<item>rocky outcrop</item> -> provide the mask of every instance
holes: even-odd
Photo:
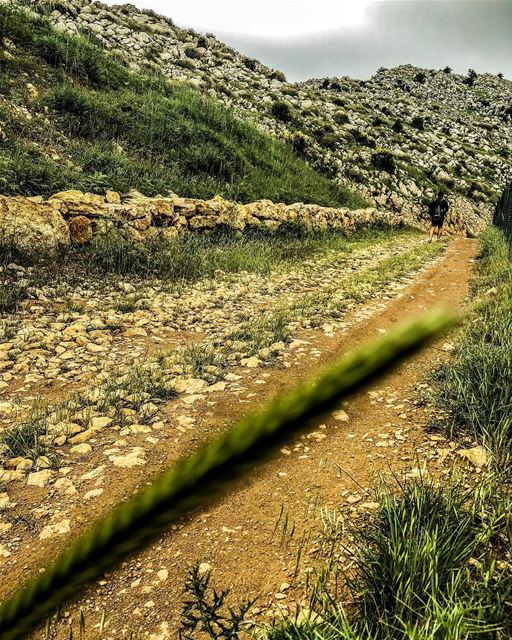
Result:
[[[2,243],[23,255],[37,253],[47,255],[55,254],[63,251],[70,246],[70,232],[65,220],[55,208],[50,204],[20,197],[8,197],[0,196],[0,236]]]
[[[448,228],[457,231],[463,232],[467,237],[474,238],[478,236],[487,225],[491,222],[492,214],[491,208],[485,203],[475,203],[461,196],[455,196],[450,199],[450,209],[447,220]]]

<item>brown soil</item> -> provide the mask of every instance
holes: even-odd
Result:
[[[257,596],[261,612],[252,614],[257,624],[263,623],[281,607],[302,601],[305,583],[315,562],[315,543],[300,544],[301,536],[318,529],[320,508],[335,508],[350,519],[370,508],[377,474],[401,474],[430,464],[442,472],[442,458],[436,451],[440,443],[426,432],[428,413],[415,400],[426,371],[446,356],[445,338],[427,348],[369,389],[354,396],[344,408],[349,421],[325,420],[325,426],[294,440],[238,483],[215,505],[190,517],[94,585],[66,609],[75,620],[80,609],[85,613],[88,638],[100,637],[97,625],[104,611],[106,615],[102,638],[122,638],[128,628],[137,633],[161,631],[154,638],[176,638],[183,596],[182,591],[187,571],[197,561],[210,563],[215,586],[232,588],[232,602]],[[250,370],[244,373],[242,394],[234,398],[232,393],[217,394],[192,431],[174,448],[171,440],[162,440],[154,447],[145,467],[116,471],[116,478],[109,478],[109,489],[91,505],[83,504],[72,513],[73,528],[70,537],[75,537],[116,503],[148,482],[155,474],[205,438],[216,434],[245,412],[296,384],[300,379],[314,376],[346,351],[378,335],[413,314],[421,313],[438,305],[456,309],[464,305],[476,249],[476,241],[458,239],[452,242],[446,253],[394,299],[386,300],[375,314],[370,307],[366,319],[356,313],[359,323],[351,325],[343,336],[329,337],[319,330],[300,336],[306,342],[292,351],[291,368]],[[4,596],[16,589],[22,580],[39,570],[70,541],[65,535],[48,543],[30,540],[27,532],[27,545],[0,584],[0,593]],[[275,598],[283,582],[290,584],[283,597]],[[102,461],[92,456],[87,468],[96,468]],[[69,619],[58,626],[58,637],[62,637]],[[301,559],[296,568],[297,548],[304,547]]]

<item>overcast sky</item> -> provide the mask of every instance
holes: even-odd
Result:
[[[191,27],[202,32],[211,32],[246,55],[256,57],[269,66],[283,70],[292,81],[317,77],[346,75],[366,79],[381,66],[389,67],[408,62],[421,67],[441,68],[449,64],[456,72],[464,73],[470,66],[480,72],[501,72],[512,79],[512,0],[298,0],[194,0],[178,1],[158,0],[131,0],[136,6],[150,8],[172,18],[178,26]]]

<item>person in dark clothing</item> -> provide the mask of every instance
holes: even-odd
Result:
[[[442,230],[446,215],[449,209],[449,205],[444,196],[444,193],[440,191],[436,199],[429,204],[429,214],[431,221],[431,225],[429,242],[431,242],[437,229],[437,238],[441,239]]]

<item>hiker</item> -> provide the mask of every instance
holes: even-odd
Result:
[[[441,190],[438,194],[436,199],[429,204],[429,214],[431,221],[431,225],[429,241],[431,243],[437,228],[437,236],[438,240],[441,238],[442,230],[446,214],[449,209],[449,205],[447,201],[444,197],[444,194]]]

